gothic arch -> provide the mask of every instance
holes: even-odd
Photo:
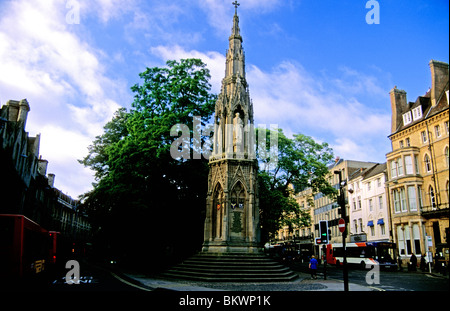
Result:
[[[245,210],[246,206],[247,192],[247,190],[244,183],[239,179],[238,178],[231,189],[231,205],[232,209],[241,209]]]
[[[223,217],[225,206],[225,201],[223,188],[220,182],[218,180],[213,188],[212,205],[212,237],[214,238],[222,236],[223,230]]]

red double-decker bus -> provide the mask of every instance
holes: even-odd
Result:
[[[38,275],[45,271],[48,264],[56,263],[57,232],[50,232],[43,228],[38,224],[23,215],[11,214],[0,214],[0,279],[14,279],[18,278]]]

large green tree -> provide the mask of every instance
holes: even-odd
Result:
[[[139,259],[144,263],[154,266],[192,250],[201,244],[208,169],[206,161],[202,159],[190,160],[189,158],[175,159],[171,156],[170,149],[177,136],[171,136],[171,128],[177,124],[185,124],[189,129],[189,137],[193,137],[193,117],[199,116],[203,126],[213,113],[216,96],[210,93],[209,71],[200,59],[183,59],[179,61],[168,61],[166,67],[147,68],[140,76],[142,83],[133,85],[134,99],[130,113],[121,108],[104,128],[104,134],[96,138],[90,147],[88,155],[80,162],[94,170],[97,181],[92,190],[84,196],[84,206],[93,219],[96,230],[97,246],[101,245],[114,256],[120,256],[122,261],[133,263]]]
[[[284,226],[295,227],[308,226],[310,222],[310,215],[302,210],[294,198],[295,194],[310,187],[313,193],[321,192],[329,196],[336,196],[336,191],[328,182],[328,166],[333,158],[333,152],[327,143],[317,143],[311,137],[300,134],[294,134],[292,139],[287,137],[280,128],[276,131],[268,130],[263,131],[257,130],[258,134],[265,134],[266,138],[262,140],[267,145],[258,147],[257,155],[260,163],[259,182],[261,221],[264,241],[268,240],[269,236]],[[271,144],[270,136],[277,137],[277,145]]]

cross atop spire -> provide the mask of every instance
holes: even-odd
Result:
[[[237,7],[241,5],[236,1],[238,0],[235,1],[232,3],[235,7],[235,14],[237,14]]]

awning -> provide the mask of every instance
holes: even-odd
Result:
[[[377,224],[380,225],[384,225],[384,219],[382,218],[380,219],[378,219]]]
[[[367,226],[371,227],[374,226],[373,221],[369,221],[367,225]]]

